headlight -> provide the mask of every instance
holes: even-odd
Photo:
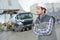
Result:
[[[21,22],[17,22],[18,25],[23,25],[23,23]]]
[[[17,22],[24,22],[24,20],[16,19]]]
[[[24,22],[24,20],[19,20],[22,22]]]

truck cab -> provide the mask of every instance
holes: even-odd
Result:
[[[28,29],[31,30],[32,26],[33,26],[33,16],[32,13],[29,12],[25,12],[25,13],[19,13],[18,15],[16,15],[15,20],[16,23],[15,23],[15,26],[19,27],[19,30],[25,29],[26,30]],[[18,24],[16,25],[16,24]],[[13,27],[14,28],[14,26]]]

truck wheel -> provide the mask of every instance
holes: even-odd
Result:
[[[23,29],[21,29],[20,32],[23,32]]]
[[[32,27],[28,27],[30,31],[32,28]]]
[[[15,31],[13,28],[12,31]]]
[[[27,28],[25,28],[25,31],[27,31]]]

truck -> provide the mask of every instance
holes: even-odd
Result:
[[[31,30],[33,26],[33,16],[31,12],[25,12],[23,13],[18,13],[15,17],[15,21],[16,22],[12,23],[12,30],[15,31],[21,31],[26,30],[24,31]],[[14,22],[14,19],[13,20]]]

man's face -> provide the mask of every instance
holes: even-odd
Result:
[[[36,10],[37,14],[42,15],[44,12],[45,11],[40,8],[42,7],[37,7]]]

